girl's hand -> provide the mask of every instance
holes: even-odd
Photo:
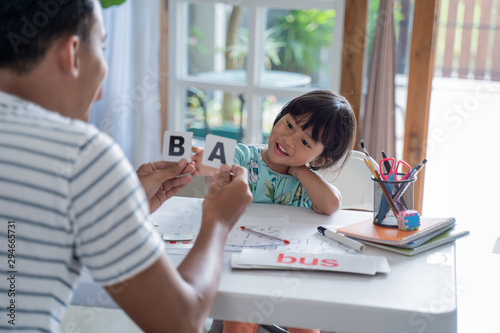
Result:
[[[194,177],[199,176],[214,176],[218,171],[219,173],[219,169],[211,167],[206,166],[202,164],[203,154],[204,149],[199,147],[192,147],[192,152],[194,153],[191,157],[191,163],[194,167],[195,169],[192,173],[193,178]]]
[[[296,178],[299,179],[299,173],[304,170],[310,170],[305,166],[290,166],[288,169],[288,174],[291,175]]]

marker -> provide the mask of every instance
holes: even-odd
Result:
[[[392,169],[390,162],[387,160],[385,160],[384,163],[384,165],[386,169],[387,174],[389,174],[391,171],[391,167]],[[386,155],[385,151],[383,151],[381,152],[383,159],[387,159],[387,155]]]
[[[414,178],[420,171],[423,167],[427,161],[427,159],[424,159],[421,163],[414,167],[408,175],[408,176],[404,178],[405,180]],[[406,190],[409,186],[410,182],[407,182],[406,184],[400,187],[393,197],[395,201],[399,201],[399,200],[403,195]]]
[[[418,174],[423,167],[427,161],[428,160],[424,158],[424,160],[419,164],[413,168],[410,172],[404,179],[410,179],[416,176],[416,174]]]
[[[290,241],[270,235],[263,233],[252,228],[241,226],[240,227],[241,229],[248,232],[256,234],[260,236],[266,237],[272,239],[277,240],[286,244],[290,244]]]
[[[332,239],[355,250],[359,252],[364,252],[366,248],[365,245],[359,242],[345,236],[336,232],[329,230],[321,226],[318,226],[317,229],[320,234]]]

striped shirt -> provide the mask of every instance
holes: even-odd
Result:
[[[157,260],[163,251],[163,243],[148,221],[149,209],[147,200],[135,172],[119,147],[109,137],[85,122],[70,119],[13,96],[0,92],[0,331],[17,330],[24,332],[59,332],[59,325],[71,296],[82,267],[86,267],[95,281],[104,286],[111,285],[127,279],[144,270]]]

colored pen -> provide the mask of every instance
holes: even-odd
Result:
[[[366,156],[364,160],[365,163],[368,167],[376,180],[379,181],[378,184],[380,187],[390,207],[394,214],[394,216],[397,216],[399,211],[395,205],[391,195],[387,190],[385,186],[382,182],[380,182],[381,178],[379,174],[375,168],[373,166],[370,160],[371,158],[368,152],[365,147],[363,140],[362,141],[361,139],[360,144]]]
[[[421,163],[414,167],[410,172],[407,177],[403,178],[406,179],[410,179],[414,178],[423,167],[427,161],[425,158]],[[409,182],[402,186],[400,187],[398,191],[394,194],[394,200],[397,201],[400,199],[408,187],[410,183]]]
[[[409,186],[411,182],[408,182],[403,185],[399,187],[397,191],[394,193],[393,198],[395,202],[399,202],[399,201],[402,197]],[[428,160],[424,158],[424,160],[419,164],[413,168],[410,172],[403,180],[410,179],[414,178],[419,172],[423,167],[427,161]],[[388,211],[386,211],[383,218],[386,216]]]
[[[414,177],[420,171],[427,161],[428,160],[424,158],[424,160],[419,164],[413,168],[410,172],[404,179],[410,179]]]
[[[407,205],[404,199],[400,201],[402,201],[400,204],[398,200],[394,200],[394,202],[397,208],[402,210],[406,209]],[[386,169],[387,174],[389,174],[391,172],[391,168],[392,168],[390,163],[388,160],[384,160],[384,165]],[[387,159],[388,156],[386,155],[385,151],[383,151],[381,152],[383,159]],[[396,185],[395,190],[397,191],[396,192],[404,185]],[[410,173],[408,173],[403,179],[403,180],[407,178]],[[396,196],[393,196],[393,200],[394,198]]]
[[[248,227],[240,226],[241,229],[248,232],[253,233],[257,235],[269,238],[275,240],[277,240],[286,244],[290,244],[290,241],[270,235],[264,233]]]
[[[372,164],[371,163],[368,158],[363,159],[367,165],[372,173],[374,177],[378,182],[378,184],[380,187],[390,207],[394,214],[394,216],[397,216],[399,211],[395,205],[391,195],[388,191],[384,184],[380,182],[381,178],[378,172],[374,169]]]
[[[365,245],[357,241],[338,233],[334,231],[329,230],[326,228],[318,225],[317,229],[320,234],[332,239],[355,250],[359,252],[364,252],[366,248]]]
[[[387,174],[389,174],[391,171],[391,165],[389,161],[387,160],[385,160],[384,163],[384,165],[386,169]],[[386,155],[385,151],[383,151],[381,152],[383,159],[387,159],[387,155]]]

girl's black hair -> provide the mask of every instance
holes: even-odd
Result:
[[[83,42],[88,42],[92,25],[94,21],[94,6],[98,4],[91,0],[53,0],[49,1],[31,0],[0,0],[0,67],[10,69],[17,73],[22,74],[29,72],[43,57],[54,41],[62,36],[75,34],[79,36]]]
[[[303,130],[312,127],[312,136],[313,140],[320,142],[324,145],[324,150],[318,159],[327,162],[323,165],[310,167],[315,170],[325,168],[335,164],[344,157],[344,161],[341,163],[340,168],[346,163],[354,143],[356,130],[356,122],[354,113],[350,104],[344,97],[334,92],[327,90],[315,90],[302,95],[292,100],[284,106],[274,121],[273,128],[284,115],[289,114],[295,118]]]

